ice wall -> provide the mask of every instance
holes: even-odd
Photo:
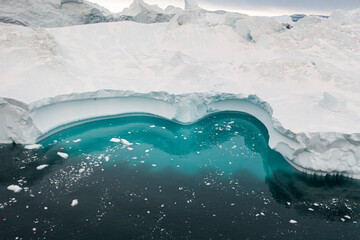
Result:
[[[37,138],[41,133],[38,129],[34,124],[30,116],[29,107],[25,104],[18,101],[12,99],[0,98],[0,143],[22,143],[35,142]]]
[[[142,94],[129,91],[119,91],[101,90],[101,91],[77,94],[63,95],[46,99],[30,104],[29,108],[25,105],[15,101],[2,99],[1,110],[1,125],[0,138],[2,142],[8,143],[13,142],[31,144],[56,132],[85,122],[131,114],[149,114],[186,124],[192,123],[212,113],[227,111],[237,111],[247,113],[255,117],[262,122],[269,132],[269,146],[283,155],[286,160],[297,169],[304,172],[321,175],[328,174],[339,174],[360,179],[360,134],[344,134],[331,132],[315,133],[296,133],[284,128],[278,120],[272,117],[272,110],[269,105],[254,95],[247,96],[232,94],[196,93],[177,95],[160,92],[154,92],[146,94]]]

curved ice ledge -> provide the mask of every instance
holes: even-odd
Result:
[[[29,144],[34,143],[55,132],[74,125],[103,118],[114,117],[125,114],[149,114],[186,124],[191,124],[210,114],[225,111],[236,111],[250,114],[262,122],[268,131],[269,137],[269,146],[280,153],[293,166],[299,170],[311,174],[325,175],[329,174],[333,175],[338,174],[354,178],[360,179],[360,134],[322,133],[295,133],[283,128],[279,122],[272,116],[272,110],[269,105],[254,95],[246,96],[242,95],[218,93],[195,93],[180,95],[174,95],[163,92],[154,92],[145,94],[125,91],[102,90],[95,92],[66,95],[46,99],[33,103],[28,106],[13,100],[5,99],[0,99],[0,141],[6,143],[14,142],[22,144]]]

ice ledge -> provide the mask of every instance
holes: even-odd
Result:
[[[296,133],[284,128],[272,115],[272,110],[269,105],[254,95],[247,96],[238,94],[214,93],[194,93],[179,95],[175,95],[162,92],[138,93],[127,91],[101,90],[101,91],[58,96],[32,103],[28,106],[15,100],[5,99],[0,99],[0,142],[9,143],[32,144],[49,133],[68,126],[95,119],[133,113],[145,113],[155,115],[185,124],[190,124],[212,113],[227,111],[236,111],[248,113],[262,122],[269,132],[269,146],[283,155],[288,162],[300,171],[315,174],[340,174],[350,177],[360,179],[360,133],[348,134],[330,132],[324,133]]]

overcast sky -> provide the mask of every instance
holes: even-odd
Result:
[[[199,5],[203,8],[211,10],[220,9],[241,12],[253,15],[277,15],[298,13],[313,14],[328,14],[335,9],[350,10],[360,8],[360,0],[198,0]],[[89,0],[107,8],[113,12],[119,12],[130,5],[134,0]],[[156,4],[163,8],[169,5],[179,6],[183,8],[184,4],[184,0],[143,0],[147,3],[152,4]]]

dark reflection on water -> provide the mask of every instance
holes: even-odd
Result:
[[[26,150],[21,146],[0,146],[0,239],[96,239],[316,239],[358,239],[358,233],[360,185],[357,181],[340,177],[323,177],[309,176],[296,171],[277,153],[267,147],[268,135],[263,125],[251,116],[235,113],[222,113],[207,118],[190,126],[184,126],[158,118],[142,117],[131,117],[94,122],[63,131],[42,142],[44,148],[37,150]],[[6,189],[11,183],[23,187],[21,192],[15,193]],[[133,145],[111,142],[111,138],[125,139]],[[70,154],[68,159],[59,158],[58,151]],[[79,205],[72,207],[71,201],[78,198]],[[42,170],[35,170],[41,164],[49,164]],[[289,224],[290,219],[296,220],[298,224]]]

